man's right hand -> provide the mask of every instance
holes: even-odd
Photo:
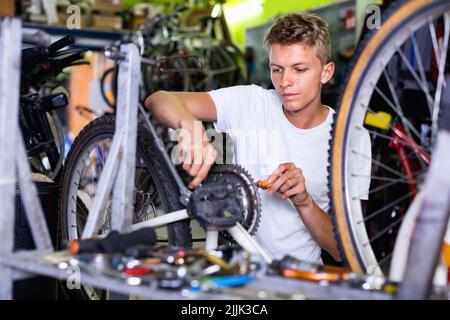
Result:
[[[209,141],[204,128],[201,122],[197,120],[188,121],[184,120],[180,122],[180,129],[178,137],[178,158],[183,168],[190,176],[194,177],[187,187],[193,189],[199,185],[207,176],[218,154],[216,150]]]

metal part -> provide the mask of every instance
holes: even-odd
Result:
[[[182,210],[167,213],[161,216],[144,221],[134,224],[131,226],[131,230],[135,230],[146,227],[152,227],[156,228],[167,225],[169,223],[175,222],[189,218],[189,216],[186,210],[182,208]]]
[[[22,41],[26,44],[35,45],[39,47],[47,47],[50,43],[50,35],[47,33],[41,30],[37,31],[24,29],[23,32],[23,39]]]
[[[21,39],[22,33],[20,20],[16,19],[5,18],[0,20],[0,68],[2,72],[0,82],[0,114],[2,121],[0,125],[0,146],[2,150],[7,150],[0,160],[0,198],[3,208],[0,218],[0,233],[2,237],[0,244],[0,258],[4,255],[11,253],[13,249],[14,233],[14,220],[16,183],[18,178],[28,221],[32,221],[30,227],[36,246],[40,250],[53,250],[53,247],[41,205],[38,196],[36,187],[33,183],[23,140],[18,124],[20,67],[21,63]],[[12,298],[12,283],[14,275],[13,270],[0,265],[0,299]]]
[[[237,243],[244,249],[254,254],[260,255],[267,262],[265,263],[271,264],[273,260],[272,256],[258,244],[244,228],[239,222],[234,227],[227,229],[227,230]]]
[[[218,231],[208,230],[206,236],[206,242],[205,247],[207,251],[216,250],[218,246],[218,235],[219,237]]]
[[[136,147],[137,135],[138,112],[139,82],[135,80],[139,78],[141,70],[140,64],[141,60],[138,49],[135,45],[130,44],[121,46],[121,53],[126,54],[127,59],[122,61],[119,65],[118,83],[117,110],[121,111],[116,113],[116,128],[122,128],[123,130],[120,159],[120,164],[114,186],[112,200],[112,230],[126,231],[132,225],[132,214],[134,211],[133,201],[130,201],[134,196],[135,183],[128,183],[135,180]]]
[[[231,227],[242,220],[243,216],[243,207],[237,196],[236,187],[230,184],[216,183],[206,183],[196,188],[191,197],[189,208],[189,214],[201,224],[206,230],[221,231]]]
[[[201,59],[194,55],[187,54],[184,54],[180,55],[172,55],[168,57],[163,57],[156,60],[156,64],[151,60],[147,62],[148,64],[157,66],[161,72],[167,73],[190,72],[198,72],[202,71],[203,65],[203,63]],[[187,67],[185,68],[169,68],[166,66],[169,61],[173,60],[177,60],[178,59],[185,60],[192,59],[198,67],[192,68]]]
[[[107,160],[98,184],[98,193],[95,198],[92,210],[88,216],[85,227],[83,231],[82,238],[89,238],[93,237],[98,229],[103,211],[106,207],[107,198],[112,189],[114,182],[116,186],[113,193],[113,202],[112,227],[117,230],[124,231],[131,226],[133,209],[133,204],[126,199],[133,199],[134,184],[129,184],[128,181],[134,181],[135,169],[137,110],[139,87],[139,82],[134,80],[139,77],[140,69],[140,58],[137,47],[132,44],[126,44],[121,46],[121,55],[126,55],[127,59],[122,61],[119,66],[119,85],[118,101],[122,106],[122,112],[118,113],[116,120],[116,128],[118,128],[114,136],[109,156]]]
[[[450,181],[448,171],[448,160],[450,157],[450,150],[448,147],[450,143],[450,132],[442,130],[438,133],[436,147],[423,190],[424,196],[409,249],[409,253],[402,283],[397,297],[400,299],[426,299],[430,297],[432,286],[432,281],[441,250],[442,242],[446,231],[450,213]],[[426,252],[428,259],[423,258],[423,252]],[[450,110],[447,108],[443,113]]]
[[[238,165],[217,165],[212,168],[207,178],[202,184],[215,183],[219,183],[233,186],[237,193],[237,197],[238,197],[244,210],[242,219],[240,222],[250,235],[254,235],[256,232],[260,222],[261,216],[261,205],[258,188],[248,172],[245,169]],[[228,233],[222,232],[220,234],[222,238],[234,244],[233,238]]]
[[[149,119],[148,114],[144,109],[144,107],[139,103],[139,110],[140,110],[146,125],[150,132],[163,158],[163,160],[175,181],[179,189],[180,193],[180,201],[183,205],[188,206],[189,202],[192,192],[187,188],[180,176],[173,165],[171,159],[166,151],[165,146],[161,138],[159,137]]]
[[[123,53],[118,50],[120,49],[116,46],[109,46],[104,50],[104,54],[106,58],[113,60],[118,61],[122,60],[126,58],[126,54]]]
[[[14,243],[14,217],[15,203],[14,199],[16,190],[16,171],[14,158],[17,139],[15,137],[18,132],[19,89],[20,73],[20,68],[21,26],[21,22],[17,19],[4,18],[0,20],[0,70],[2,70],[0,77],[0,147],[3,152],[0,159],[0,203],[2,203],[2,213],[0,216],[0,234],[2,237],[0,244],[0,257],[12,252]],[[12,270],[0,265],[0,299],[11,299],[13,279]]]

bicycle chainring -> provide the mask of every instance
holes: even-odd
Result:
[[[250,174],[245,169],[238,165],[230,164],[223,165],[214,165],[202,185],[214,184],[225,185],[223,186],[231,185],[233,190],[240,202],[240,206],[243,212],[242,213],[239,221],[249,234],[254,235],[256,232],[260,222],[261,214],[261,204],[258,189]],[[220,232],[221,238],[231,244],[234,243],[233,238],[226,232]]]

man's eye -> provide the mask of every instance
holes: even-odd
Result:
[[[272,69],[271,71],[275,73],[277,72],[281,72],[281,69]]]
[[[309,69],[296,69],[297,72],[302,73],[307,71]]]

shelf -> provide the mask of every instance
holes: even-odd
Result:
[[[284,278],[274,275],[267,275],[259,278],[243,287],[221,289],[217,292],[197,292],[161,289],[157,287],[156,280],[146,285],[129,285],[122,279],[99,274],[94,274],[82,268],[80,282],[121,294],[164,300],[173,300],[212,299],[216,300],[231,299],[248,299],[252,300],[259,299],[356,299],[383,300],[392,299],[391,295],[378,291],[351,288],[348,284],[318,284],[313,282]],[[21,251],[1,258],[0,262],[6,266],[10,267],[20,274],[27,273],[37,274],[66,280],[72,274],[58,267],[59,263],[68,262],[71,257],[67,251],[53,252]]]

